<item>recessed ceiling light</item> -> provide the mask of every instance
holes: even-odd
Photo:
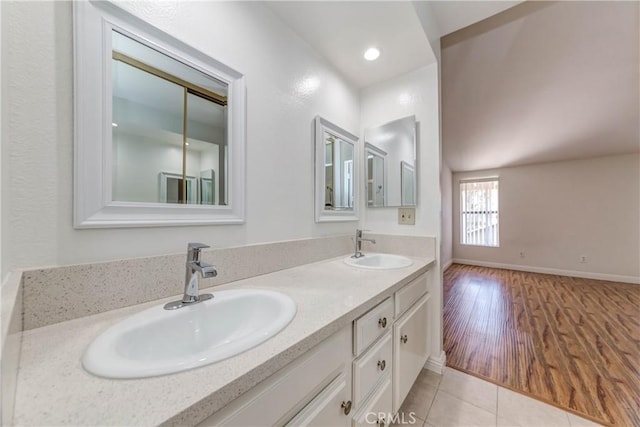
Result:
[[[114,127],[118,127],[118,124],[114,122],[112,122],[112,126]]]
[[[185,142],[185,145],[188,146],[189,146],[189,142]]]
[[[371,61],[375,60],[379,57],[381,53],[379,49],[375,47],[371,47],[364,52],[364,58],[369,61]]]

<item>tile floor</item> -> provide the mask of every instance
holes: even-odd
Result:
[[[423,427],[445,427],[480,426],[505,427],[509,426],[526,427],[550,427],[555,426],[578,427],[587,427],[600,425],[557,408],[475,377],[447,367],[442,376],[426,370],[421,373],[406,399],[399,413],[398,420],[411,420],[409,413],[414,412],[416,421],[413,425]]]

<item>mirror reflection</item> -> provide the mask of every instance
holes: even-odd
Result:
[[[414,166],[402,161],[401,164],[401,196],[402,206],[415,206],[415,170]]]
[[[180,204],[227,205],[228,150],[227,143],[227,102],[228,88],[226,84],[117,31],[112,31],[112,149],[113,169],[112,192],[114,201]]]
[[[373,207],[380,207],[385,206],[385,161],[387,153],[366,142],[365,146],[367,193],[367,205]]]
[[[379,207],[416,206],[416,125],[415,116],[410,116],[392,121],[381,126],[365,129],[365,171],[368,207]]]
[[[324,206],[326,210],[339,210],[352,209],[354,201],[353,188],[353,171],[354,147],[352,143],[345,141],[330,133],[325,131],[324,134],[325,170],[325,185]]]

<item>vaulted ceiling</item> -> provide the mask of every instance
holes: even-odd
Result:
[[[636,152],[640,151],[639,112],[639,2],[556,2],[484,1],[416,2],[391,1],[300,1],[266,2],[270,9],[332,64],[356,87],[363,88],[435,62],[435,56],[422,26],[426,10],[442,39],[441,65],[443,158],[456,172]],[[379,60],[369,63],[362,58],[363,51],[372,44],[381,47],[383,54]]]
[[[526,2],[495,16],[442,38],[442,88],[443,150],[445,159],[453,171],[466,171],[636,152],[640,151],[639,114],[639,2]]]
[[[435,57],[413,3],[409,1],[268,1],[267,6],[301,37],[337,68],[354,86],[361,88],[389,79],[435,62]],[[459,29],[513,6],[521,1],[439,1],[430,3],[429,11],[433,16],[433,21],[438,27],[437,32],[440,36]],[[382,56],[372,63],[364,60],[363,53],[369,46],[376,46],[382,49]]]

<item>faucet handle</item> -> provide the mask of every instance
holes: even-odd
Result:
[[[207,245],[200,243],[188,243],[188,245],[187,262],[194,261],[199,261],[200,257],[200,253],[201,249],[207,248],[211,247]]]
[[[199,251],[200,249],[209,248],[210,248],[210,246],[202,243],[188,243],[188,250],[190,251],[194,250]]]

